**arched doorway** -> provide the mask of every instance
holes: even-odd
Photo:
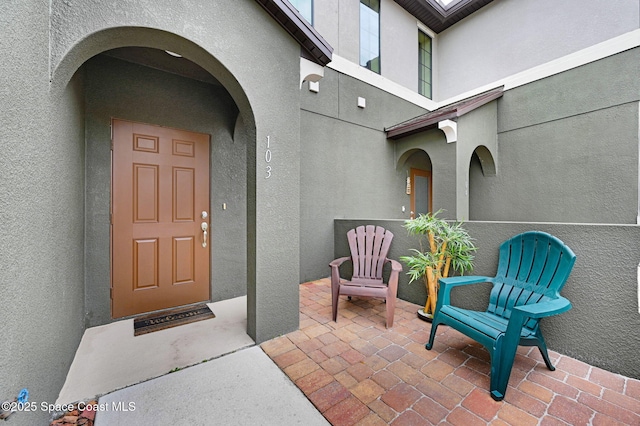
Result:
[[[405,169],[407,177],[407,195],[409,195],[409,204],[410,206],[409,217],[414,218],[421,214],[426,214],[432,211],[433,207],[432,203],[433,197],[432,172],[432,166],[430,156],[424,151],[420,149],[413,149],[403,155],[404,161],[403,168]]]
[[[145,28],[122,28],[102,31],[79,43],[63,59],[53,76],[53,94],[71,90],[76,91],[82,106],[74,120],[84,127],[85,185],[85,297],[86,326],[103,325],[115,318],[155,308],[123,312],[112,309],[115,288],[111,278],[116,265],[108,260],[118,248],[113,243],[114,194],[110,185],[119,172],[112,161],[113,143],[113,118],[164,128],[170,128],[199,133],[210,137],[210,152],[205,160],[210,170],[205,182],[211,186],[207,208],[200,208],[194,218],[201,222],[200,211],[207,211],[208,235],[208,280],[204,297],[209,302],[247,295],[247,155],[256,145],[250,142],[256,127],[248,102],[236,79],[210,54],[189,41],[161,31]],[[169,262],[157,262],[158,246],[150,243],[139,254],[152,275]],[[113,41],[123,39],[106,35],[123,31],[128,34],[127,43],[132,45],[113,46]],[[183,246],[183,255],[199,247],[192,242]],[[178,299],[166,301],[165,305],[183,304]],[[170,284],[178,289],[181,278]],[[147,280],[147,289],[155,286],[152,280]],[[151,48],[135,44],[154,44]],[[176,278],[173,270],[168,273]],[[183,56],[191,56],[196,62]],[[190,267],[181,272],[189,272]]]

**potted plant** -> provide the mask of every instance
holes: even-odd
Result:
[[[462,275],[466,272],[471,271],[473,267],[473,253],[476,249],[471,238],[460,222],[451,223],[437,217],[440,211],[432,214],[420,215],[416,218],[405,221],[405,227],[410,234],[418,237],[420,249],[411,249],[413,255],[400,257],[400,260],[407,264],[409,269],[407,273],[410,277],[409,283],[422,279],[427,289],[427,298],[424,309],[418,310],[418,317],[430,321],[435,311],[438,291],[438,280],[456,272]]]

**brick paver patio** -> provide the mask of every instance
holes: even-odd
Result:
[[[608,372],[552,351],[550,355],[557,368],[553,373],[546,368],[537,348],[519,348],[504,402],[496,402],[489,395],[489,356],[485,349],[465,336],[445,326],[440,326],[433,350],[427,351],[424,347],[430,331],[430,324],[416,318],[417,305],[398,300],[393,329],[385,329],[384,302],[373,299],[341,298],[337,322],[331,321],[331,300],[329,279],[324,279],[300,285],[300,330],[264,343],[260,346],[304,393],[332,425],[416,425],[446,424],[470,426],[477,425],[640,425],[640,381]]]

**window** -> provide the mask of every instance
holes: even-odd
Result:
[[[432,98],[432,39],[425,33],[419,30],[419,71],[418,69],[419,77],[419,86],[418,90],[420,94],[430,99]]]
[[[309,23],[313,25],[313,0],[288,0],[300,13]]]
[[[369,69],[380,74],[380,22],[379,18],[380,6],[380,0],[360,0],[360,65]]]

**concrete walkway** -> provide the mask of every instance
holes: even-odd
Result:
[[[209,304],[216,318],[133,337],[133,319],[120,321],[86,330],[57,402],[62,404],[99,398],[94,425],[212,425],[328,425],[327,421],[282,371],[246,333],[246,296]]]
[[[325,419],[306,397],[260,348],[255,346],[229,355],[114,392],[99,399],[99,405],[109,410],[96,413],[95,426],[126,425],[254,425],[329,425]]]
[[[134,337],[133,330],[133,319],[118,321],[107,325],[86,329],[56,404],[65,404],[90,399],[129,386],[164,375],[175,369],[180,369],[255,345],[254,341],[246,334],[246,296],[208,304],[216,316],[214,318]]]

